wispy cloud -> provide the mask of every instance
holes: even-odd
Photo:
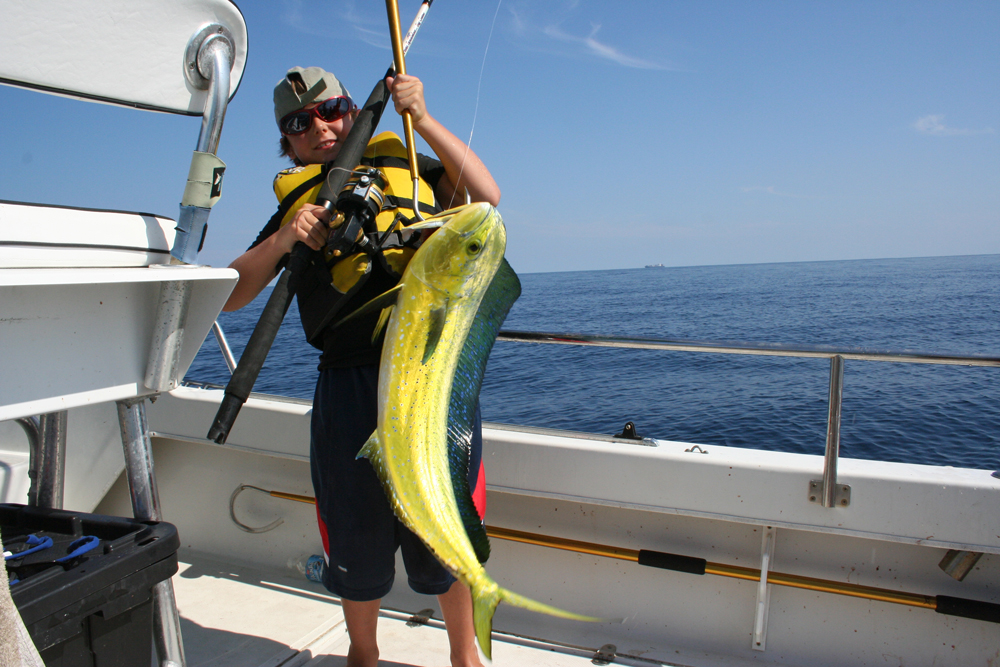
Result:
[[[781,197],[798,198],[808,198],[804,195],[798,195],[779,191],[773,186],[744,186],[739,189],[745,193],[757,193],[757,192]]]
[[[330,25],[348,26],[358,40],[371,46],[386,50],[391,50],[389,38],[384,28],[385,15],[359,11],[354,1],[337,5],[336,11],[331,5],[325,6],[309,3],[308,12],[303,12],[303,0],[285,0],[282,18],[284,23],[303,34],[313,36],[330,37]]]
[[[944,122],[945,116],[942,114],[931,114],[918,119],[910,126],[920,133],[939,136],[962,136],[986,134],[990,134],[994,133],[993,128],[989,127],[978,129],[956,128],[947,126]]]
[[[511,18],[509,28],[522,46],[529,49],[548,51],[554,48],[562,55],[570,57],[596,57],[628,68],[648,70],[679,71],[684,69],[671,62],[638,57],[627,53],[617,46],[598,39],[597,35],[602,26],[598,23],[591,23],[590,33],[564,28],[565,24],[573,20],[571,16],[579,9],[579,2],[567,2],[556,12],[557,16],[538,17],[533,14],[544,9],[534,5],[528,6],[515,4],[504,6]]]
[[[543,29],[543,33],[549,37],[562,42],[582,45],[588,53],[629,68],[653,70],[670,70],[678,68],[669,64],[658,63],[626,55],[613,46],[596,40],[596,35],[600,29],[600,24],[592,24],[592,29],[589,35],[582,37],[572,35],[565,32],[557,25],[548,26]]]

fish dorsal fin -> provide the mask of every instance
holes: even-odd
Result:
[[[480,563],[485,563],[490,556],[490,545],[483,523],[483,519],[479,514],[472,497],[469,478],[471,471],[472,423],[467,430],[461,426],[448,423],[448,452],[449,468],[458,511],[467,534]],[[479,469],[476,465],[477,484],[482,484],[486,481],[478,479]]]
[[[433,354],[440,339],[445,324],[448,307],[447,299],[443,305],[431,309],[428,315],[429,320],[427,339],[422,360],[425,365]]]
[[[520,283],[514,271],[504,258],[483,298],[461,352],[453,382],[449,406],[448,427],[449,460],[458,509],[471,542],[480,561],[485,563],[490,551],[489,542],[482,520],[475,507],[469,486],[470,450],[475,412],[488,358],[502,324],[521,291]]]
[[[333,324],[331,328],[336,328],[349,321],[376,311],[380,309],[384,309],[395,304],[399,293],[402,289],[402,284],[398,284],[380,295],[373,298],[363,305],[356,309]]]

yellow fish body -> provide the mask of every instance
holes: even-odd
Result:
[[[596,620],[563,611],[523,597],[500,587],[483,569],[459,511],[449,465],[449,411],[454,385],[469,406],[474,406],[485,361],[503,317],[520,290],[518,280],[503,258],[507,236],[500,216],[491,205],[480,203],[453,209],[440,215],[444,225],[417,250],[396,289],[396,300],[386,328],[379,375],[378,427],[359,454],[369,459],[384,486],[391,506],[399,519],[424,542],[441,563],[472,590],[476,636],[485,656],[491,657],[492,616],[500,600],[532,610],[580,620]],[[489,316],[478,316],[485,296],[490,299],[502,290],[495,289],[501,279],[508,281],[506,303],[491,330],[480,323]],[[468,360],[460,362],[464,350],[481,366],[478,380],[466,382]]]

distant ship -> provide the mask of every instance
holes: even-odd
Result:
[[[645,268],[666,268],[664,264],[660,263],[661,264],[655,264],[645,265]]]

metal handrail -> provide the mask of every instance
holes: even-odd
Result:
[[[623,337],[577,334],[501,330],[497,337],[498,341],[590,346],[595,347],[771,356],[806,358],[829,358],[830,362],[829,404],[823,478],[812,482],[808,500],[820,503],[825,507],[847,507],[850,502],[849,486],[837,484],[837,469],[839,452],[844,363],[846,359],[924,364],[1000,367],[1000,357],[980,354],[961,355],[904,350],[900,351],[864,348],[840,348],[832,346],[795,346],[771,343],[736,342],[730,341],[720,342],[640,337]],[[212,327],[232,373],[232,353],[217,321]]]
[[[840,355],[836,355],[830,358],[829,404],[826,443],[824,461],[824,473],[821,490],[821,502],[826,508],[834,507],[837,503],[838,499],[836,479],[839,454],[839,449],[843,384],[844,358]]]
[[[727,341],[704,341],[635,337],[621,337],[578,334],[517,331],[501,330],[496,340],[622,348],[715,353],[810,358],[829,358],[840,356],[846,359],[931,364],[1000,367],[1000,357],[985,355],[960,355],[904,350],[900,351],[865,348],[840,348],[832,346],[794,346],[781,344]]]
[[[844,359],[928,364],[1000,367],[1000,357],[984,355],[964,355],[857,348],[839,348],[831,346],[794,346],[768,343],[699,341],[635,337],[623,337],[503,330],[499,334],[496,340],[550,344],[579,345],[597,347],[714,353],[807,358],[830,358],[829,405],[823,475],[822,480],[811,480],[808,496],[810,501],[820,503],[825,507],[847,507],[850,503],[850,486],[837,484],[837,469],[839,454]]]
[[[236,371],[237,363],[230,347],[227,339],[218,321],[213,322],[212,330],[215,336],[230,373],[231,374]]]

